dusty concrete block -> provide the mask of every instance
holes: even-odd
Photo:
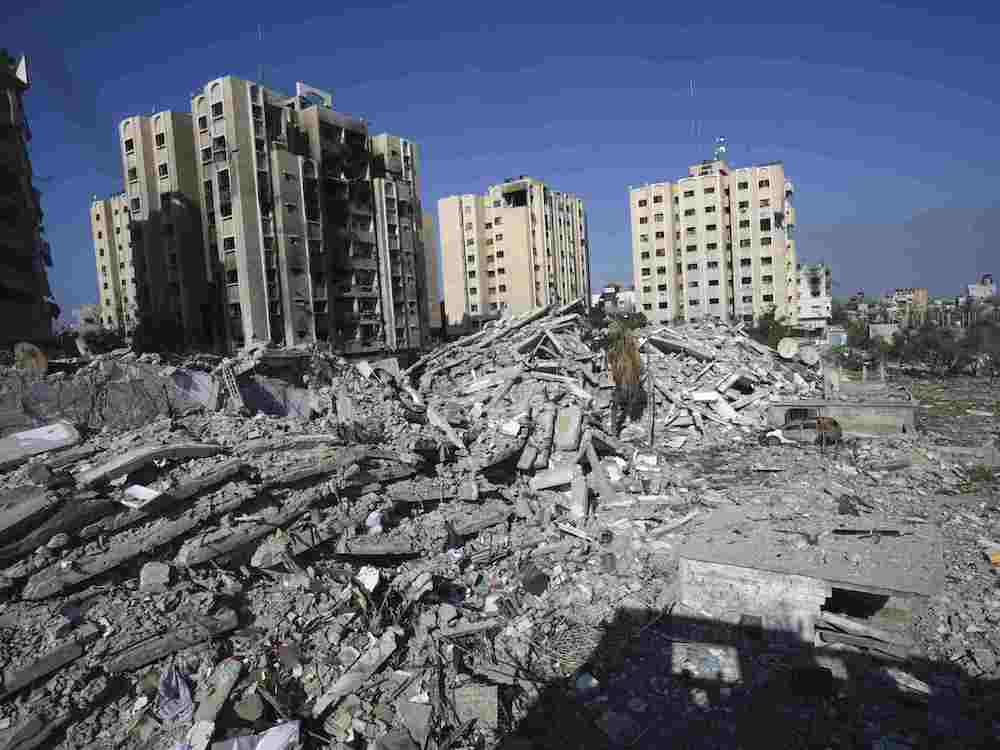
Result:
[[[569,494],[568,508],[572,517],[578,519],[586,517],[589,506],[589,492],[586,478],[580,474],[573,478]]]
[[[530,486],[531,490],[540,490],[565,485],[569,485],[577,475],[578,476],[581,472],[578,464],[566,464],[538,474],[531,479]]]
[[[32,456],[48,451],[56,450],[77,444],[81,439],[78,431],[68,422],[59,421],[39,428],[16,433],[0,439],[0,471],[15,467]]]
[[[170,578],[170,566],[164,563],[158,562],[149,562],[144,565],[140,573],[140,592],[146,594],[153,594],[165,592],[169,586]]]
[[[576,450],[580,441],[582,426],[582,410],[578,405],[574,404],[560,409],[556,421],[553,442],[555,450],[568,451]]]
[[[496,686],[471,683],[454,690],[452,697],[459,720],[463,723],[473,719],[477,720],[477,725],[495,729],[498,725],[498,690]]]

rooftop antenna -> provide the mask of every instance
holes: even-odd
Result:
[[[720,136],[716,138],[714,150],[714,159],[717,161],[721,161],[725,160],[727,149],[727,144],[725,136]]]

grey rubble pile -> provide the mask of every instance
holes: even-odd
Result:
[[[192,395],[193,403],[128,430],[61,432],[58,447],[37,453],[38,441],[13,440],[7,472],[0,475],[0,748],[388,748],[524,747],[504,735],[519,724],[535,727],[540,748],[556,745],[567,724],[537,721],[534,706],[578,698],[603,746],[663,747],[706,706],[685,680],[715,653],[693,642],[669,670],[639,680],[629,651],[656,637],[663,612],[684,610],[677,578],[677,551],[690,533],[720,508],[785,518],[849,508],[933,520],[968,543],[970,514],[987,537],[997,514],[985,506],[940,519],[930,493],[962,475],[911,441],[892,441],[804,467],[800,450],[770,451],[748,440],[769,399],[816,389],[813,370],[781,362],[734,327],[707,324],[639,333],[653,398],[643,421],[610,435],[611,379],[579,303],[498,322],[429,354],[401,373],[390,363],[349,363],[332,356],[259,352],[236,361],[175,365],[144,361]],[[1000,644],[985,627],[955,636],[986,664]],[[669,718],[645,711],[653,676],[657,690],[688,707]],[[250,417],[245,410],[274,401],[298,406]],[[979,551],[957,554],[954,565],[984,565]],[[982,589],[982,578],[965,571],[966,587]],[[946,619],[955,600],[934,600]],[[584,746],[589,740],[561,737],[562,746]],[[985,598],[980,618],[1000,614]],[[722,700],[718,727],[733,710]]]

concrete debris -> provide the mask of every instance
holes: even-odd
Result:
[[[895,738],[915,705],[925,720],[909,727],[907,746],[942,746],[959,736],[966,746],[989,746],[991,705],[1000,671],[1000,505],[992,455],[996,393],[981,381],[897,382],[917,429],[891,436],[845,430],[845,441],[822,452],[808,441],[773,447],[760,442],[775,417],[844,401],[853,386],[845,379],[833,400],[827,397],[818,343],[763,347],[737,326],[707,322],[635,331],[643,366],[641,406],[618,423],[604,331],[593,329],[582,301],[494,321],[413,361],[348,361],[323,352],[256,348],[234,359],[138,357],[128,349],[12,375],[0,409],[0,565],[0,747],[122,748],[449,747],[738,746],[742,719],[778,704],[788,711],[768,726],[810,728],[811,738],[774,736],[773,746],[875,746],[880,716],[893,715]],[[873,409],[889,400],[869,382],[863,392]],[[21,436],[47,423],[60,440]]]

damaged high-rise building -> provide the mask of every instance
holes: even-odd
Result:
[[[23,56],[16,60],[0,49],[0,321],[0,347],[8,347],[21,341],[38,341],[51,337],[51,323],[58,310],[52,301],[46,268],[52,265],[50,246],[44,237],[43,218],[39,191],[32,185],[32,169],[28,149],[31,133],[24,108],[23,95],[30,85],[27,60]]]
[[[169,113],[124,121],[155,138],[146,159],[148,137],[121,131],[123,153],[137,155],[125,170],[138,169],[139,194],[126,193],[134,226],[138,217],[155,225],[139,229],[148,252],[135,261],[138,309],[164,310],[183,322],[186,337],[229,350],[261,341],[288,346],[326,342],[346,354],[415,350],[427,344],[426,271],[423,248],[419,150],[414,142],[389,134],[371,135],[365,120],[332,110],[332,94],[298,82],[294,97],[231,75],[211,81],[191,97],[191,114]],[[176,135],[167,137],[162,160],[156,118],[170,114]],[[99,275],[103,266],[95,233]],[[179,213],[186,220],[183,226],[171,218]],[[151,234],[157,238],[158,250],[151,251]],[[120,290],[121,278],[108,282]],[[135,175],[127,171],[128,186]]]
[[[438,210],[444,267],[444,293],[447,324],[454,325],[497,317],[505,311],[516,314],[549,304],[567,303],[580,297],[590,301],[589,240],[584,203],[579,197],[551,189],[541,181],[523,176],[490,187],[486,195],[473,194],[447,197],[439,201]]]

